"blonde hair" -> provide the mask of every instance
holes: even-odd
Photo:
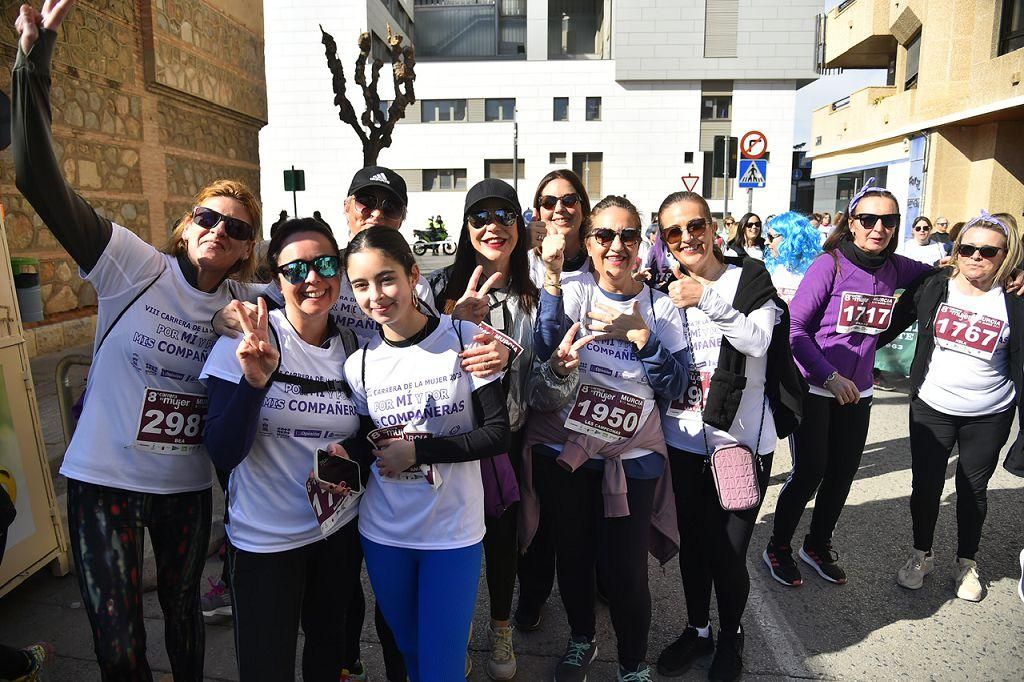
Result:
[[[981,228],[991,230],[1003,235],[1005,240],[1005,257],[995,274],[994,283],[1004,288],[1010,280],[1013,272],[1021,261],[1024,250],[1022,250],[1021,237],[1013,225],[1004,226],[992,221],[980,219],[961,230],[957,236],[953,248],[953,252],[956,256],[953,260],[951,278],[955,278],[959,273],[959,250],[964,237],[974,229]]]
[[[261,205],[247,185],[240,181],[228,179],[221,179],[213,182],[201,189],[193,199],[193,206],[197,206],[214,197],[225,197],[233,199],[241,203],[249,214],[252,221],[253,236],[249,243],[253,245],[261,231],[262,219]],[[191,209],[185,214],[178,221],[162,251],[168,254],[178,256],[187,252],[182,234],[192,221],[192,213]],[[255,248],[251,248],[247,257],[241,259],[228,271],[227,275],[237,280],[246,282],[253,281],[257,265],[257,258]]]

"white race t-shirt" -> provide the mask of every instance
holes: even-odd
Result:
[[[760,247],[754,246],[749,246],[744,248],[748,257],[763,261],[763,251]]]
[[[1009,354],[1008,348],[1010,332],[1003,290],[997,285],[981,296],[969,296],[960,292],[952,279],[948,285],[948,300],[936,312],[933,324],[935,344],[924,380],[919,390],[919,398],[937,411],[956,416],[980,416],[998,413],[1010,407],[1015,401],[1015,388],[1010,378],[1008,366]]]
[[[391,347],[377,333],[365,349],[360,348],[346,361],[345,370],[359,414],[369,414],[377,427],[407,426],[407,431],[452,437],[478,427],[472,404],[472,392],[500,377],[480,379],[462,370],[459,354],[480,330],[476,325],[441,314],[438,326],[423,342],[407,347]],[[440,550],[467,547],[481,541],[484,534],[484,498],[479,461],[435,464],[442,481],[437,488],[423,480],[403,481],[381,477],[375,463],[371,468],[372,475],[360,505],[359,532],[373,542],[393,547]],[[364,355],[366,384],[362,382]]]
[[[228,486],[229,518],[226,530],[233,545],[245,551],[264,553],[286,551],[318,541],[324,537],[306,492],[306,483],[312,469],[314,450],[351,437],[359,431],[359,418],[352,400],[339,391],[301,394],[297,386],[281,381],[273,381],[263,401],[255,439],[249,453],[231,473]],[[326,349],[304,342],[288,321],[284,309],[271,311],[269,323],[277,333],[281,355],[280,372],[322,381],[344,380],[343,368],[346,356],[341,338],[335,334]],[[237,384],[244,379],[236,353],[240,340],[222,336],[215,345],[200,378],[214,377]],[[355,501],[344,509],[330,532],[334,532],[357,516],[359,503]]]
[[[774,327],[781,317],[781,310],[770,300],[745,318],[731,306],[743,269],[730,264],[721,277],[707,288],[698,306],[679,311],[689,326],[689,337],[693,347],[696,369],[700,374],[700,390],[693,370],[684,400],[662,405],[665,437],[668,444],[678,449],[703,455],[713,453],[718,446],[742,444],[753,450],[756,446],[759,455],[774,452],[777,439],[771,407],[763,397],[767,364],[767,349]],[[764,350],[758,358],[747,353],[745,372],[747,380],[738,411],[728,432],[703,424],[702,409],[706,402],[710,379],[717,367],[723,336],[727,331],[735,348],[743,353],[753,345]],[[669,410],[682,412],[679,416],[669,416]],[[702,428],[707,434],[707,453]]]
[[[202,442],[207,406],[206,390],[198,378],[209,353],[217,338],[210,324],[213,315],[235,298],[249,298],[248,288],[228,279],[210,294],[201,291],[188,284],[174,256],[162,253],[122,226],[114,225],[109,243],[90,272],[81,275],[96,288],[99,304],[97,344],[122,310],[126,311],[94,356],[82,415],[59,472],[74,480],[140,492],[167,494],[196,491],[212,487],[213,469]],[[154,284],[126,310],[132,299],[159,275]]]
[[[783,266],[779,264],[771,274],[772,281],[780,297],[788,304],[792,301],[796,291],[803,279],[804,275],[794,273]]]
[[[945,249],[942,244],[930,241],[924,245],[918,244],[916,240],[912,237],[902,243],[897,251],[898,254],[919,262],[929,265],[933,265],[946,256]]]
[[[627,421],[622,426],[635,433],[656,406],[655,397],[643,364],[636,355],[634,344],[624,340],[603,340],[598,338],[580,349],[580,386],[575,399],[561,409],[560,418],[564,423],[575,412],[577,421],[588,414],[592,403],[602,401],[614,408],[604,392],[593,393],[584,387],[591,386],[639,398],[625,403],[620,399],[614,401],[621,410],[628,404],[639,407],[642,400],[639,417],[626,418],[636,422],[636,428],[628,429],[631,424]],[[584,272],[562,279],[564,313],[570,320],[590,324],[589,311],[600,311],[599,304],[621,311],[628,311],[634,301],[638,303],[638,310],[654,337],[672,354],[686,348],[682,327],[675,307],[667,296],[644,285],[640,293],[628,298],[606,293],[598,286],[592,273]],[[623,460],[651,454],[648,450],[634,449],[620,455]],[[560,452],[562,445],[548,442],[547,446]],[[592,453],[591,458],[602,458],[598,453]],[[579,336],[591,332],[580,332]],[[591,404],[583,405],[589,399]]]

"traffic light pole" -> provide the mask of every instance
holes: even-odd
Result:
[[[296,178],[294,165],[292,165],[293,188],[292,192],[293,196],[293,213],[292,218],[298,218],[297,207],[297,196],[296,183],[295,178]]]
[[[724,167],[725,193],[723,212],[723,219],[729,215],[728,210],[730,183],[730,174],[729,176],[731,153],[731,137],[728,133],[725,137],[725,158],[723,166]]]

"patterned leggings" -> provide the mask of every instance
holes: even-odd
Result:
[[[178,682],[203,680],[205,634],[200,607],[200,582],[211,528],[212,506],[211,490],[166,495],[135,492],[68,480],[68,515],[72,551],[78,571],[79,586],[91,625],[95,651],[103,680],[153,680],[146,656],[146,638],[142,604],[143,538],[148,528],[156,560],[158,597],[164,617],[166,646],[174,678]]]

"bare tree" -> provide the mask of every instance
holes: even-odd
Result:
[[[372,44],[370,32],[363,32],[359,37],[358,43],[360,54],[356,60],[353,79],[361,87],[365,109],[358,117],[356,111],[346,96],[346,79],[343,67],[337,55],[337,45],[333,36],[321,29],[327,62],[332,75],[332,84],[335,95],[334,103],[338,106],[340,120],[349,124],[360,138],[362,145],[364,166],[375,165],[381,150],[392,145],[392,131],[398,120],[404,117],[406,107],[416,101],[414,89],[416,59],[413,45],[403,46],[403,36],[393,33],[389,23],[387,29],[395,97],[388,109],[386,118],[380,106],[378,90],[380,71],[384,63],[381,59],[372,59],[370,82],[366,78],[366,63],[371,53]]]

